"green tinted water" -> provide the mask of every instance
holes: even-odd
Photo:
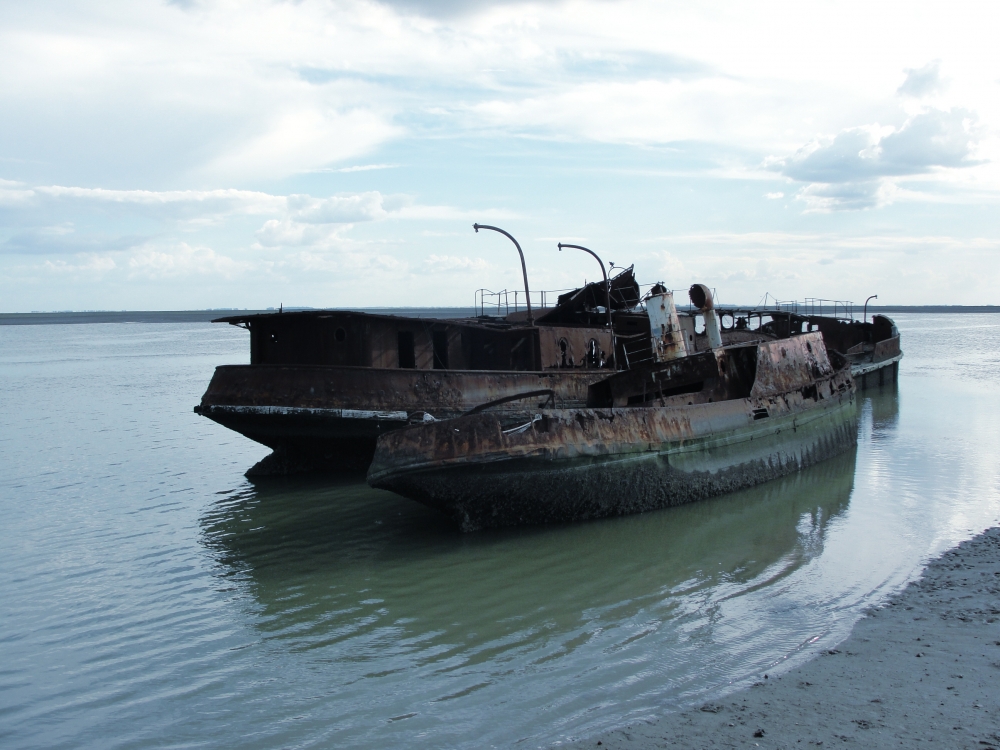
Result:
[[[247,361],[246,333],[228,327],[193,324],[0,327],[0,454],[5,459],[0,488],[0,742],[9,747],[330,747],[544,746],[703,700],[803,660],[843,639],[864,607],[881,601],[917,574],[928,557],[997,522],[999,515],[1000,315],[899,315],[905,353],[899,386],[862,394],[858,450],[763,487],[686,507],[593,523],[461,535],[433,511],[351,480],[310,477],[250,483],[241,474],[267,451],[191,412],[216,364]]]

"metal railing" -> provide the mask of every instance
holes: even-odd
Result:
[[[617,347],[619,344],[625,361],[617,363],[618,369],[629,369],[640,363],[653,360],[653,356],[650,335],[643,333],[628,335],[615,335],[615,342]]]
[[[480,317],[485,315],[504,317],[511,313],[526,309],[524,291],[504,289],[497,291],[481,288],[475,291],[474,307]],[[531,307],[541,309],[555,307],[560,294],[574,291],[578,288],[567,288],[551,290],[531,291]],[[672,290],[678,311],[692,309],[687,300],[688,288]],[[646,309],[642,299],[655,284],[640,285],[640,303],[635,307],[635,312],[642,312]],[[717,306],[719,304],[714,287],[712,291]]]
[[[495,292],[488,289],[482,288],[475,291],[475,308],[479,316],[493,315],[504,317],[511,313],[526,309],[524,291],[503,289]],[[554,307],[559,295],[573,289],[552,290],[532,291],[530,299],[532,308],[539,309]]]
[[[758,307],[765,310],[770,309],[802,315],[819,315],[854,321],[857,304],[851,301],[831,300],[819,298],[806,298],[800,301],[787,301],[779,300],[767,293]]]

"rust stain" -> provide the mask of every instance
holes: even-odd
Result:
[[[700,438],[726,428],[741,428],[754,421],[754,410],[764,409],[770,419],[808,411],[817,401],[854,393],[850,372],[843,370],[798,386],[795,390],[758,392],[745,399],[700,404],[695,407],[629,407],[617,409],[542,409],[534,413],[524,411],[507,414],[485,413],[395,431],[380,438],[379,451],[388,464],[395,466],[431,466],[463,461],[472,455],[502,458],[529,454],[547,457],[631,450],[634,445],[667,443]],[[523,432],[511,432],[520,422],[531,427]],[[543,419],[532,422],[535,413]],[[382,469],[372,468],[375,475]]]

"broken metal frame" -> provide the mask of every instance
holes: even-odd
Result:
[[[555,389],[541,389],[528,391],[504,397],[480,404],[465,412],[462,416],[467,416],[479,413],[492,407],[527,399],[535,397],[546,396],[546,401],[538,407],[541,408],[547,405],[550,408],[555,408]]]
[[[559,242],[558,247],[560,253],[563,248],[571,248],[580,250],[588,253],[596,259],[600,265],[604,279],[606,295],[606,304],[607,324],[610,329],[612,326],[611,298],[611,288],[605,266],[601,258],[593,251],[585,247],[579,245],[563,243]]]

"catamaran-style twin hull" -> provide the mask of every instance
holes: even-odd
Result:
[[[855,387],[847,361],[831,362],[819,332],[777,341],[718,349],[616,375],[591,387],[593,408],[536,410],[512,425],[510,416],[486,412],[397,431],[381,436],[368,477],[372,486],[391,490],[447,513],[466,531],[488,527],[587,519],[638,512],[686,503],[759,484],[841,453],[856,444]]]

